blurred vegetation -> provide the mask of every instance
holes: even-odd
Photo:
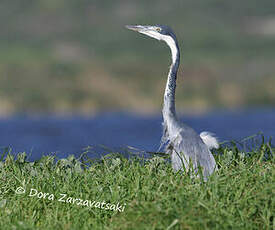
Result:
[[[173,27],[176,32],[184,58],[178,77],[177,102],[178,108],[202,110],[215,107],[256,106],[260,105],[275,106],[275,1],[269,0],[258,1],[254,0],[233,1],[205,0],[187,1],[171,0],[147,1],[65,0],[12,0],[0,0],[0,114],[53,112],[58,113],[88,113],[108,109],[122,109],[143,112],[153,112],[160,109],[170,58],[168,49],[164,44],[126,30],[124,24],[167,24]]]

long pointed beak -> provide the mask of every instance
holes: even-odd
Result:
[[[126,25],[125,27],[130,30],[137,31],[138,32],[142,32],[148,30],[147,26],[135,25]]]
[[[155,27],[153,26],[148,26],[150,25],[146,26],[145,24],[145,26],[139,25],[126,25],[125,27],[130,30],[132,30],[148,36],[156,39],[159,40],[161,39],[161,37],[159,33],[155,31]]]

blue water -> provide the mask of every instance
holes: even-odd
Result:
[[[63,119],[50,116],[46,117],[34,118],[23,116],[17,116],[3,119],[0,119],[0,148],[11,147],[13,153],[24,152],[31,153],[29,160],[37,159],[42,155],[55,153],[57,157],[65,157],[71,154],[80,154],[88,145],[97,148],[101,145],[111,148],[122,148],[127,146],[131,146],[146,151],[155,151],[158,149],[161,136],[161,128],[162,118],[160,115],[152,116],[139,116],[134,114],[122,113],[103,113],[91,118],[75,117]],[[181,120],[193,128],[198,132],[205,131],[209,131],[215,133],[218,137],[220,141],[233,140],[239,140],[245,137],[261,132],[268,138],[272,136],[275,137],[275,108],[267,109],[254,109],[238,111],[217,111],[205,115],[195,116],[182,116]],[[99,156],[100,151],[96,152],[95,157]]]

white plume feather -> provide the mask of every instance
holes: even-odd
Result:
[[[203,141],[207,146],[210,149],[216,148],[215,149],[219,148],[218,140],[213,136],[215,135],[209,132],[205,132],[205,131],[201,133],[200,132],[200,136]]]

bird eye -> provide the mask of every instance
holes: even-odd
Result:
[[[161,28],[159,26],[158,28],[157,26],[156,31],[161,32]]]

